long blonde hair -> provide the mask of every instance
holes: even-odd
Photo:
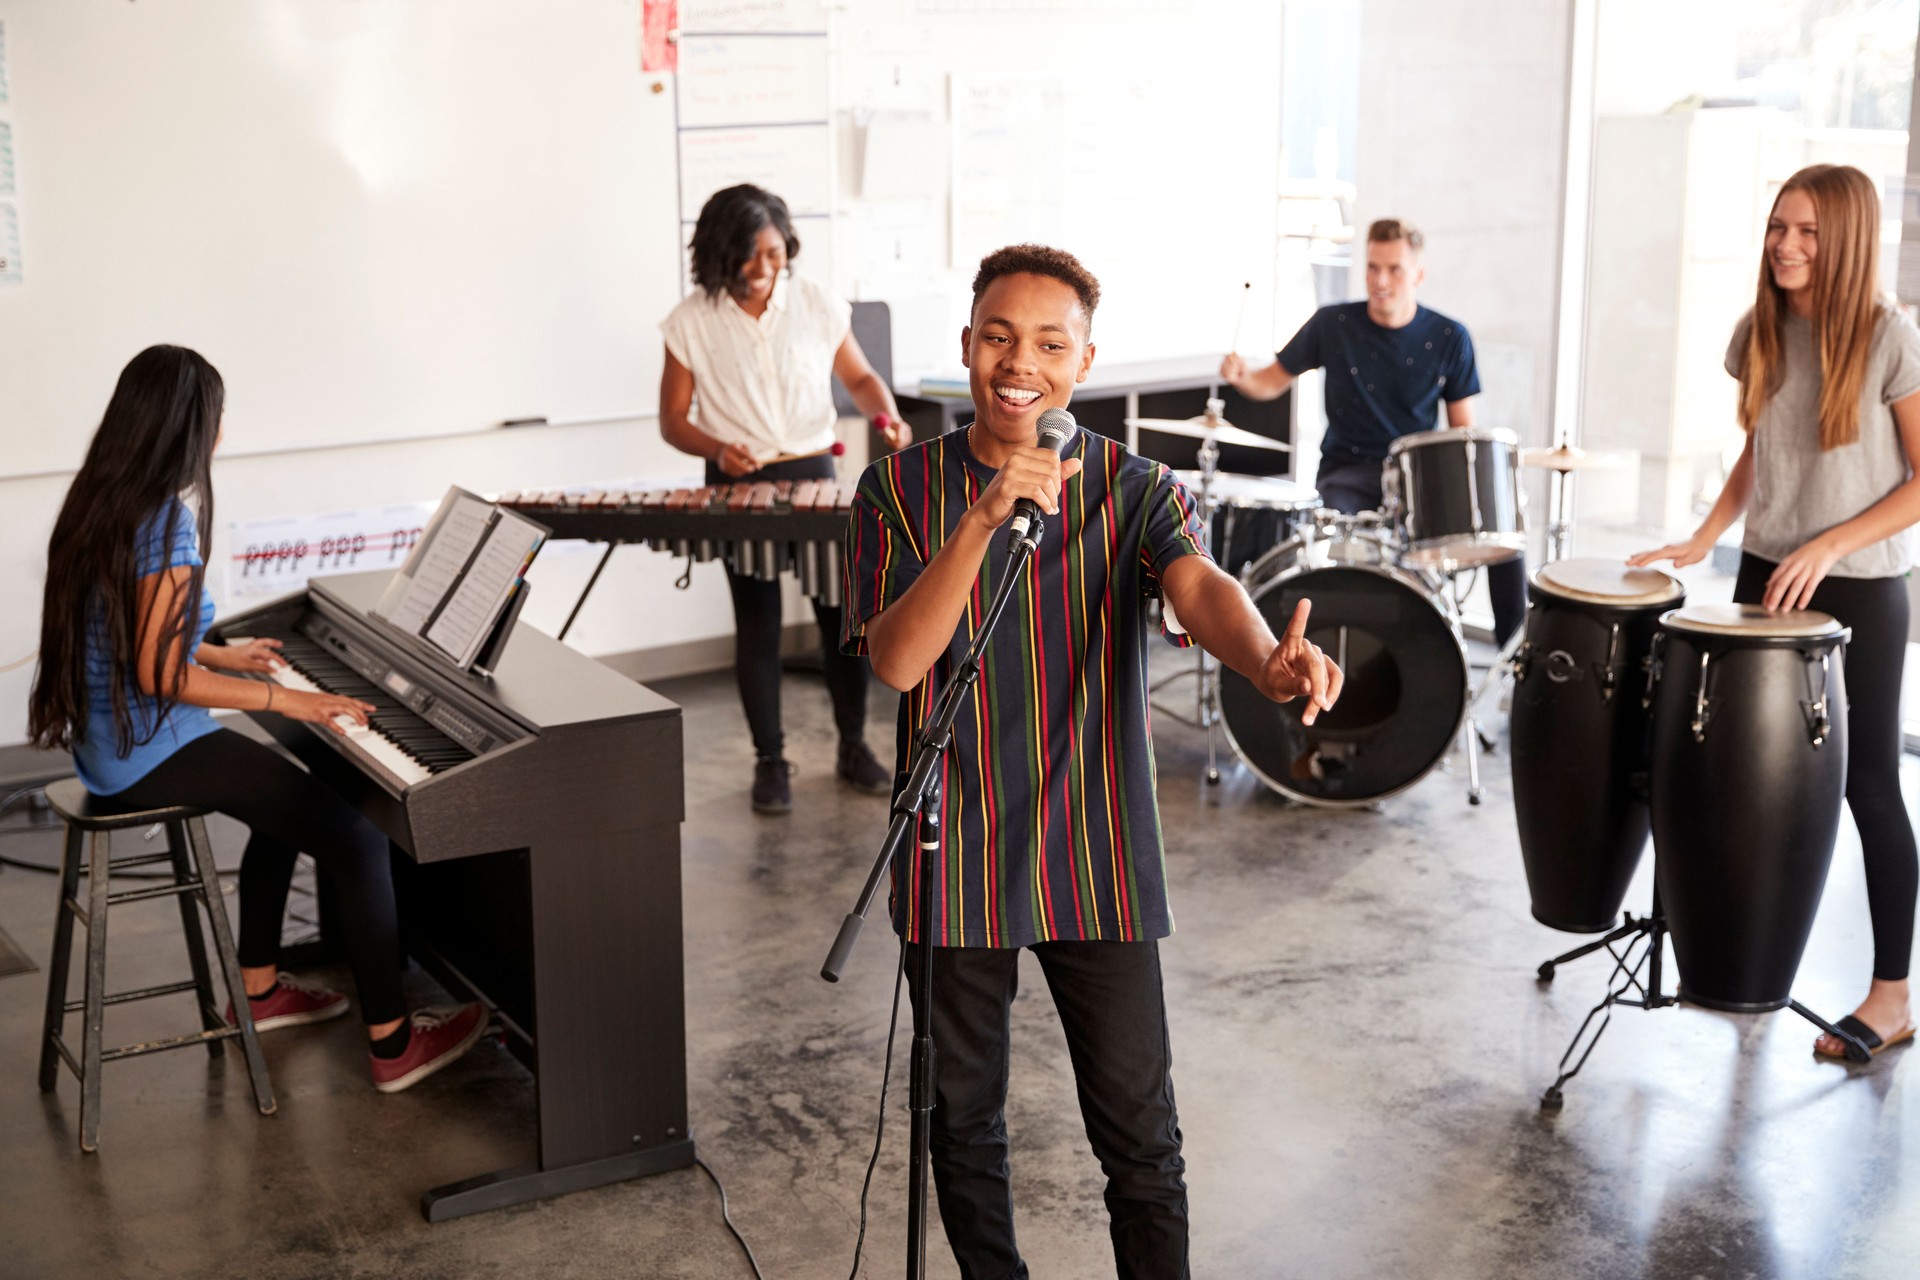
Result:
[[[1857,442],[1859,405],[1878,315],[1879,198],[1872,180],[1853,166],[1818,164],[1800,169],[1783,185],[1773,207],[1790,191],[1805,191],[1815,207],[1819,245],[1812,264],[1812,326],[1821,377],[1819,404],[1820,444],[1823,451]],[[1774,281],[1767,250],[1763,247],[1756,298],[1739,379],[1738,414],[1740,425],[1750,433],[1783,380],[1784,370],[1783,322],[1788,312],[1787,294]]]

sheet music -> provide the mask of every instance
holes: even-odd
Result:
[[[504,607],[509,595],[545,536],[540,528],[512,513],[503,511],[456,589],[424,636],[465,667],[472,661]]]
[[[412,554],[383,596],[375,612],[408,633],[419,634],[485,535],[493,505],[460,489],[453,489]]]

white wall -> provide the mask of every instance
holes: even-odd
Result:
[[[1362,76],[1357,167],[1357,226],[1386,215],[1409,219],[1427,234],[1427,280],[1421,300],[1467,324],[1481,354],[1482,396],[1476,404],[1476,420],[1517,430],[1526,444],[1548,442],[1564,164],[1570,0],[1363,0],[1361,44]]]
[[[1230,338],[1242,280],[1256,284],[1242,350],[1285,338],[1256,330],[1271,311],[1274,199],[1279,148],[1279,8],[1268,0],[1193,0],[1177,6],[1126,5],[1113,12],[922,13],[913,0],[861,0],[834,12],[834,99],[843,155],[857,155],[861,129],[877,108],[945,118],[948,74],[957,70],[1021,76],[1064,75],[1091,94],[1124,83],[1152,96],[1146,126],[1120,134],[1121,146],[1096,149],[1122,166],[1075,191],[1061,242],[1102,246],[1087,256],[1108,291],[1097,333],[1105,360],[1221,352]],[[682,475],[691,461],[663,447],[651,418],[609,424],[514,431],[216,461],[216,561],[226,560],[225,527],[232,521],[436,499],[450,483],[482,492]],[[732,634],[721,569],[704,565],[685,596],[672,591],[681,564],[640,548],[618,553],[568,642],[603,655]],[[919,291],[891,279],[882,289],[853,244],[877,212],[855,187],[861,170],[845,162],[835,236],[809,256],[815,270],[827,256],[835,284],[846,293],[895,301],[896,350],[903,364],[953,362],[971,271],[946,261],[946,188],[929,195],[939,262],[918,275]],[[36,646],[46,539],[70,475],[0,479],[0,597],[15,603],[0,614],[0,668]],[[56,432],[82,443],[97,422],[120,364],[148,341],[181,340],[187,331],[124,333],[111,361],[72,374],[59,420],[0,420],[0,450]],[[205,352],[230,378],[230,422],[247,426],[231,443],[252,451],[282,443],[257,411],[267,393],[282,396],[326,361],[322,334],[257,394],[254,362],[234,365],[210,342]],[[595,558],[556,546],[536,565],[529,621],[555,631]],[[631,401],[598,407],[647,411],[655,401],[657,338],[651,315],[632,325]],[[48,195],[44,129],[19,130],[30,274],[40,230],[31,221],[36,186]],[[33,64],[24,23],[10,31],[16,107],[74,66]],[[22,739],[29,666],[0,674],[0,744]],[[638,5],[590,7],[595,25],[619,17],[622,54],[637,71]],[[1061,145],[1042,119],[1018,145],[1021,163],[1056,163]],[[107,82],[61,85],[61,93],[113,97],[120,86]],[[0,17],[51,10],[30,0],[0,0]],[[359,6],[330,5],[327,20],[352,26]],[[167,22],[167,7],[141,5],[140,22]],[[290,239],[282,251],[294,262],[315,246]],[[546,9],[551,24],[572,22],[572,7]],[[248,323],[271,329],[273,308],[265,304]],[[790,622],[808,616],[790,591]],[[670,166],[655,177],[672,189]],[[378,80],[379,59],[362,69]]]

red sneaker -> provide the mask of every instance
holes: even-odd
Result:
[[[321,1022],[346,1014],[349,1006],[348,996],[283,973],[278,977],[278,986],[266,1000],[249,1001],[255,1030],[260,1032]],[[230,1002],[225,1014],[228,1025],[235,1025],[235,1010]]]
[[[385,1059],[369,1054],[376,1089],[386,1094],[405,1090],[463,1056],[480,1038],[486,1029],[488,1021],[485,1008],[476,1002],[452,1008],[415,1010],[411,1015],[411,1035],[407,1049],[396,1058]]]

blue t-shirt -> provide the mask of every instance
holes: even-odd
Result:
[[[72,748],[76,774],[91,793],[110,796],[131,786],[187,743],[220,729],[208,709],[175,702],[154,732],[159,700],[141,693],[130,663],[126,672],[128,708],[134,730],[134,745],[128,755],[120,756],[113,712],[109,647],[104,625],[97,613],[89,616],[87,630],[87,718],[83,738]],[[141,579],[177,566],[202,564],[193,514],[177,498],[155,512],[140,528],[136,551],[136,572]],[[198,612],[186,641],[189,658],[202,641],[215,616],[215,602],[203,586]],[[167,525],[170,513],[174,520],[170,539]]]
[[[1322,446],[1323,458],[1383,459],[1398,436],[1439,428],[1438,405],[1476,395],[1481,391],[1470,335],[1462,323],[1420,305],[1410,323],[1396,330],[1382,327],[1369,318],[1365,301],[1334,304],[1318,309],[1278,355],[1279,364],[1294,377],[1323,366],[1327,371],[1324,396],[1328,427]]]

